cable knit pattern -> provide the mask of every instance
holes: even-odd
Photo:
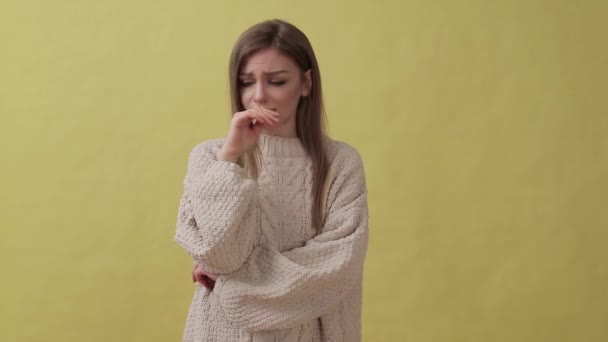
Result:
[[[178,217],[175,241],[205,269],[219,276],[213,292],[198,284],[188,315],[183,340],[187,342],[214,341],[360,341],[363,262],[367,251],[368,231],[367,193],[363,165],[358,152],[347,144],[327,139],[330,166],[324,200],[325,214],[323,227],[318,234],[311,226],[312,190],[312,165],[299,139],[261,135],[258,142],[263,157],[258,180],[251,179],[237,164],[217,160],[216,154],[222,145],[222,140],[213,140],[197,145],[190,155]]]

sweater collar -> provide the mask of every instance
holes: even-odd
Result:
[[[290,158],[301,157],[306,157],[307,154],[299,138],[295,137],[283,137],[261,133],[258,139],[258,144],[263,156],[279,158],[284,157]]]

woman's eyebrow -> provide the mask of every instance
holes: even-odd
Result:
[[[288,71],[286,70],[278,70],[276,71],[262,72],[263,75],[270,76],[274,76],[279,74],[288,73]],[[253,76],[253,73],[249,72],[250,73],[243,73],[245,72],[241,73],[240,74],[241,77],[246,77]]]

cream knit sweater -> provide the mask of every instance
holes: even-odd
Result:
[[[327,139],[330,164],[325,199],[324,223],[319,235],[311,227],[312,189],[312,165],[299,139],[260,135],[258,142],[263,157],[257,181],[247,176],[245,171],[236,164],[217,160],[216,154],[222,145],[222,140],[213,140],[197,145],[190,154],[183,196],[180,202],[175,240],[204,269],[219,276],[212,292],[198,284],[188,315],[183,340],[188,342],[211,341],[360,341],[361,331],[362,274],[368,239],[367,191],[362,161],[356,150],[344,143]]]

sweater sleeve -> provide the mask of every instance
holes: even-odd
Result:
[[[199,264],[207,271],[216,274],[224,274],[232,272],[241,267],[251,252],[257,235],[254,224],[254,212],[257,184],[253,179],[247,177],[246,172],[238,164],[217,160],[216,153],[219,148],[217,141],[197,145],[192,151],[188,161],[188,169],[184,182],[184,190],[180,203],[174,240]]]
[[[367,196],[363,166],[358,153],[354,150],[336,168],[340,171],[331,184],[327,198],[328,210],[320,233],[302,246],[282,253],[272,247],[273,243],[256,246],[242,268],[231,274],[220,276],[214,290],[219,296],[220,302],[228,320],[251,332],[255,331],[291,328],[322,316],[337,306],[346,295],[362,280],[363,266],[367,248],[368,234],[368,219]]]

